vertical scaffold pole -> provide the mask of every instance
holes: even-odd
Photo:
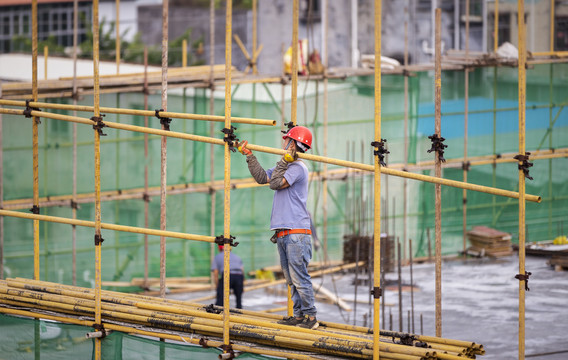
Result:
[[[526,39],[524,17],[524,0],[518,0],[518,84],[519,132],[518,136],[519,144],[519,155],[525,155],[525,118],[526,94],[525,90],[526,80]],[[523,171],[519,165],[519,222],[518,220],[519,231],[519,275],[525,275],[525,176]],[[525,359],[525,290],[526,280],[519,278],[519,339],[518,354],[519,360]],[[518,165],[522,164],[521,160]]]
[[[214,76],[215,54],[215,0],[210,0],[210,71],[209,86],[210,90],[209,105],[209,113],[214,116]],[[210,212],[210,235],[214,237],[215,231],[216,196],[216,191],[211,187],[210,196],[211,207]],[[214,144],[210,144],[210,176],[211,186],[215,178],[215,170],[214,165],[215,163]],[[212,243],[210,247],[210,262],[213,262],[215,255],[215,244]],[[210,126],[210,137],[214,137],[215,124],[211,121]],[[211,272],[211,283],[215,284],[215,279],[212,278],[213,274]]]
[[[381,284],[380,282],[381,268],[381,257],[380,240],[381,229],[380,225],[381,211],[381,176],[379,156],[377,152],[374,158],[374,247],[373,252],[374,256],[373,283],[373,292],[374,296],[373,307],[373,359],[379,360],[380,309]],[[382,7],[381,0],[375,0],[374,19],[375,26],[374,33],[375,60],[374,99],[374,116],[375,128],[374,133],[376,142],[381,142],[381,33]],[[378,151],[378,147],[374,149]]]
[[[550,3],[550,42],[549,49],[552,54],[554,51],[554,42],[555,38],[554,34],[555,26],[555,0],[551,0]]]
[[[0,114],[0,208],[3,208],[3,196],[4,198],[3,189],[4,191],[3,182],[3,123],[2,114]],[[4,270],[3,272],[4,256],[3,254],[4,250],[4,217],[0,217],[0,279],[4,279]],[[2,97],[2,82],[0,79],[0,100]]]
[[[232,0],[226,0],[226,7],[225,60],[225,129],[231,129],[231,104],[232,48]],[[223,339],[225,347],[230,344],[229,339],[230,301],[229,303],[230,279],[230,256],[231,244],[225,244],[224,249],[224,271],[223,275],[224,283],[224,301],[223,324]],[[229,143],[225,141],[224,150],[224,239],[230,239],[230,169],[231,163]]]
[[[257,34],[257,0],[252,0],[252,45],[251,58],[253,61],[252,70],[252,74],[258,74],[258,70],[256,62],[257,62]]]
[[[498,29],[499,31],[499,0],[493,0],[495,1],[494,8],[494,52],[498,52],[497,51],[499,44]],[[554,2],[554,0],[551,1]]]
[[[144,157],[145,161],[144,172],[144,220],[145,228],[149,228],[149,197],[148,192],[149,184],[148,157],[149,141],[148,134],[144,133]],[[144,48],[144,85],[143,89],[144,95],[144,109],[148,111],[148,49],[146,45]],[[148,261],[149,251],[148,236],[146,233],[144,236],[144,286],[148,288]],[[149,122],[148,117],[144,116],[144,126],[148,128]]]
[[[44,80],[47,80],[48,76],[48,62],[49,50],[47,45],[45,45],[43,51],[44,49]]]
[[[435,238],[436,276],[435,292],[436,302],[436,317],[435,321],[436,327],[436,337],[442,337],[442,318],[441,293],[442,289],[441,282],[441,209],[441,185],[436,183],[435,188]],[[435,14],[435,132],[439,139],[441,136],[441,9],[437,8]],[[441,178],[441,168],[440,153],[436,151],[435,158],[435,176]]]
[[[168,41],[169,9],[169,0],[164,0],[162,8],[162,78],[161,101],[161,108],[167,111],[167,87],[168,65]],[[166,198],[167,166],[167,137],[162,135],[161,142],[161,177],[160,200],[160,230],[166,230]],[[160,296],[165,299],[166,281],[166,240],[164,236],[160,236]],[[166,130],[167,126],[164,122],[161,130]]]
[[[116,55],[115,53],[116,63],[116,74],[120,74],[120,63],[121,57],[120,53],[121,49],[120,30],[120,0],[116,0],[116,16],[115,27],[116,33],[115,38],[116,36],[115,43],[115,49]]]
[[[466,34],[465,51],[466,65],[464,69],[464,141],[463,172],[463,182],[467,182],[468,176],[467,154],[468,138],[468,118],[469,96],[469,68],[467,64],[469,57],[469,0],[466,0]],[[467,190],[463,189],[462,196],[462,227],[463,249],[463,257],[466,258],[467,218]]]
[[[38,22],[37,0],[33,0],[32,3],[32,95],[33,101],[37,101],[38,95],[38,76],[37,72],[38,62],[37,56],[38,56]],[[32,120],[33,128],[32,132],[33,140],[33,206],[32,211],[39,213],[39,174],[38,155],[39,151],[38,138],[38,131],[39,117],[33,117]],[[33,219],[34,249],[34,280],[39,280],[39,257],[40,253],[39,246],[39,220]]]
[[[100,167],[101,163],[100,152],[100,133],[95,128],[94,133],[94,148],[95,182],[95,323],[98,327],[102,324],[101,307],[101,281],[102,277],[101,272],[101,248],[102,244],[101,229],[101,186]],[[94,81],[94,119],[100,118],[99,54],[99,0],[93,0],[93,59]],[[95,360],[101,360],[101,338],[95,338]]]
[[[299,42],[298,35],[299,13],[299,0],[293,0],[293,25],[292,48],[292,65],[291,69],[292,73],[291,96],[291,121],[295,126],[297,123],[297,96],[298,74],[298,50]],[[293,303],[291,299],[291,290],[290,286],[287,286],[287,316],[293,316]]]
[[[408,78],[408,74],[405,70],[404,77],[404,148],[404,158],[403,160],[405,170],[408,164],[408,93],[409,85]],[[408,180],[404,177],[403,182],[403,248],[406,248],[407,238],[407,207]],[[408,2],[405,7],[405,11],[404,18],[405,16],[404,29],[404,67],[408,66]],[[406,251],[403,254],[403,259],[405,259]]]
[[[323,16],[323,54],[322,52],[324,69],[323,90],[324,95],[323,114],[323,150],[324,158],[328,156],[328,94],[328,79],[327,75],[328,59],[328,29],[329,31],[328,22],[328,0],[324,0],[322,6]],[[328,221],[328,190],[327,171],[328,167],[327,163],[323,163],[323,168],[322,195],[323,217],[323,250],[324,256],[323,261],[326,266],[328,263],[328,227],[327,229]]]
[[[77,105],[78,94],[77,93],[77,57],[78,35],[78,0],[74,0],[73,3],[73,74],[72,89],[73,105]],[[77,219],[77,123],[73,123],[73,155],[72,196],[72,218]],[[72,226],[72,285],[76,287],[76,226]],[[73,116],[77,116],[77,111],[73,110]]]

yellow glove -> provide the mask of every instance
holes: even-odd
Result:
[[[290,145],[287,150],[287,151],[284,155],[284,160],[289,163],[293,162],[298,159],[298,157],[296,151],[295,143],[292,141],[291,141]]]
[[[245,140],[237,144],[237,148],[240,153],[247,156],[250,155],[252,155],[252,151],[246,148],[247,144],[248,146],[248,141]]]

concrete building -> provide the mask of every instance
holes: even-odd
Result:
[[[402,61],[404,52],[405,23],[407,23],[409,58],[410,63],[423,63],[431,61],[434,35],[433,21],[435,7],[442,8],[442,49],[465,49],[466,28],[466,17],[465,0],[409,0],[405,1],[383,1],[382,36],[382,54]],[[310,41],[310,49],[315,48],[323,54],[324,43],[322,25],[325,21],[324,7],[327,3],[328,41],[329,66],[333,67],[358,66],[361,54],[374,54],[373,42],[374,26],[374,2],[370,0],[301,0],[299,37]],[[263,58],[281,57],[283,45],[288,47],[291,42],[292,1],[283,0],[259,1],[259,19],[260,25],[259,42],[265,46],[259,64],[259,69],[263,72],[273,73],[282,71],[280,67],[275,61],[262,61]],[[493,38],[495,1],[471,0],[469,15],[469,50],[488,52],[493,51]],[[547,0],[526,1],[525,9],[527,28],[527,48],[532,51],[550,51],[550,29],[551,2]],[[517,44],[517,1],[501,0],[499,4],[499,45],[506,41]],[[555,1],[554,16],[555,25],[554,38],[555,50],[568,50],[568,1]]]

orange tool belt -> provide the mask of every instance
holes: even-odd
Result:
[[[290,230],[285,230],[278,232],[277,237],[279,238],[287,235],[294,234],[304,234],[311,235],[312,233],[313,232],[309,229],[288,229]]]

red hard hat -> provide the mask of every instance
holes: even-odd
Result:
[[[312,142],[312,135],[311,131],[307,128],[303,126],[296,126],[292,128],[283,136],[283,140],[289,137],[305,145],[309,148],[311,148]]]

